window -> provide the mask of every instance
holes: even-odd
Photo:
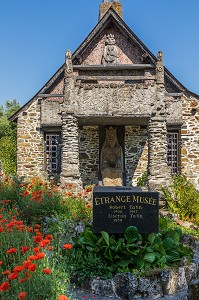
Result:
[[[179,134],[175,132],[169,132],[167,138],[168,136],[168,145],[167,156],[167,160],[168,166],[172,167],[171,168],[171,171],[173,174],[178,173],[179,169]]]
[[[45,162],[46,170],[48,174],[60,174],[61,170],[61,149],[60,147],[61,137],[59,133],[46,133],[45,138]]]

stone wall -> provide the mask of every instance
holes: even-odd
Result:
[[[195,185],[199,190],[199,103],[196,99],[192,98],[193,99],[183,97],[182,101],[183,113],[182,115],[183,119],[183,124],[181,132],[181,163],[182,173],[186,175]]]
[[[43,133],[40,132],[40,105],[37,100],[27,109],[26,113],[21,113],[18,118],[17,137],[18,135],[17,144],[17,150],[18,148],[17,157],[17,172],[19,176],[31,177],[36,176],[40,177],[44,176],[44,140]]]
[[[80,172],[82,180],[85,186],[86,185],[92,184],[94,183],[98,183],[99,160],[99,133],[98,126],[84,126],[79,129],[79,148],[80,168]]]
[[[130,185],[137,186],[137,179],[143,175],[143,173],[147,171],[148,159],[148,145],[147,128],[143,128],[139,126],[126,126],[125,129],[125,159],[126,177],[126,181],[127,185]]]

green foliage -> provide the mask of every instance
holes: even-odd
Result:
[[[146,185],[147,181],[147,176],[148,178],[147,172],[144,172],[141,177],[140,176],[137,180],[137,186],[144,187]]]
[[[101,278],[102,279],[107,279],[112,277],[112,274],[110,269],[104,261],[103,257],[99,257],[95,254],[91,253],[84,253],[84,257],[81,250],[76,251],[69,251],[71,252],[67,254],[65,250],[65,255],[61,256],[60,267],[62,272],[65,273],[65,272],[69,274],[71,278],[71,281],[76,283],[77,285],[81,286],[85,286],[90,278],[96,276]]]
[[[179,228],[168,228],[166,220],[160,221],[160,231],[158,234],[152,233],[147,235],[145,234],[141,235],[138,231],[136,227],[132,226],[128,227],[124,233],[123,237],[119,237],[114,235],[110,235],[106,232],[102,231],[101,234],[97,235],[92,232],[91,226],[87,226],[84,232],[79,234],[74,240],[74,244],[71,253],[72,257],[69,263],[71,271],[72,272],[74,266],[73,262],[80,256],[84,260],[88,259],[88,255],[95,256],[103,260],[106,266],[106,275],[109,276],[110,272],[114,275],[115,273],[122,272],[129,272],[142,274],[148,270],[156,268],[163,268],[174,265],[184,256],[191,259],[191,250],[180,243],[182,232]]]
[[[19,104],[17,103],[15,99],[14,100],[10,100],[5,102],[5,107],[1,106],[0,109],[0,160],[2,164],[3,170],[5,174],[15,174],[16,172],[16,124],[10,121],[9,122],[9,117],[17,110],[20,108]]]
[[[174,175],[173,177],[173,181],[172,185],[168,188],[162,188],[163,194],[167,204],[168,208],[174,213],[179,214],[182,220],[190,220],[195,223],[199,225],[199,209],[198,211],[199,203],[199,191],[197,191],[193,184],[183,175]]]

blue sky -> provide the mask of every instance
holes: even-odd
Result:
[[[96,24],[98,20],[99,6],[102,0],[0,0],[0,105],[4,104],[6,100],[16,99],[22,105],[32,98],[57,70],[64,62],[66,49],[70,49],[73,52],[86,37]],[[187,88],[193,92],[199,94],[199,60],[198,56],[199,50],[199,0],[121,0],[123,7],[124,20],[127,24],[149,49],[155,56],[159,50],[163,51],[165,65],[174,76]]]

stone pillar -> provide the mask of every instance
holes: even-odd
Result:
[[[80,187],[81,183],[80,176],[79,149],[79,138],[78,121],[74,114],[73,110],[73,106],[71,102],[71,98],[72,98],[71,94],[74,88],[74,79],[72,59],[72,55],[69,49],[66,53],[66,58],[64,80],[64,100],[61,106],[62,131],[62,169],[60,178],[62,182],[75,184]]]
[[[167,164],[167,125],[166,121],[165,100],[164,102],[165,97],[164,74],[164,69],[162,57],[163,57],[162,52],[158,52],[158,59],[156,67],[156,90],[155,101],[152,113],[148,123],[148,144],[149,148],[148,175],[148,185],[150,189],[160,191],[161,186],[167,186],[170,184],[171,176],[170,170]]]
[[[78,123],[77,119],[74,115],[65,113],[62,113],[62,164],[61,181],[67,183],[71,183],[75,184],[78,186],[82,185],[81,184],[80,176],[79,159],[79,152],[78,131]]]

